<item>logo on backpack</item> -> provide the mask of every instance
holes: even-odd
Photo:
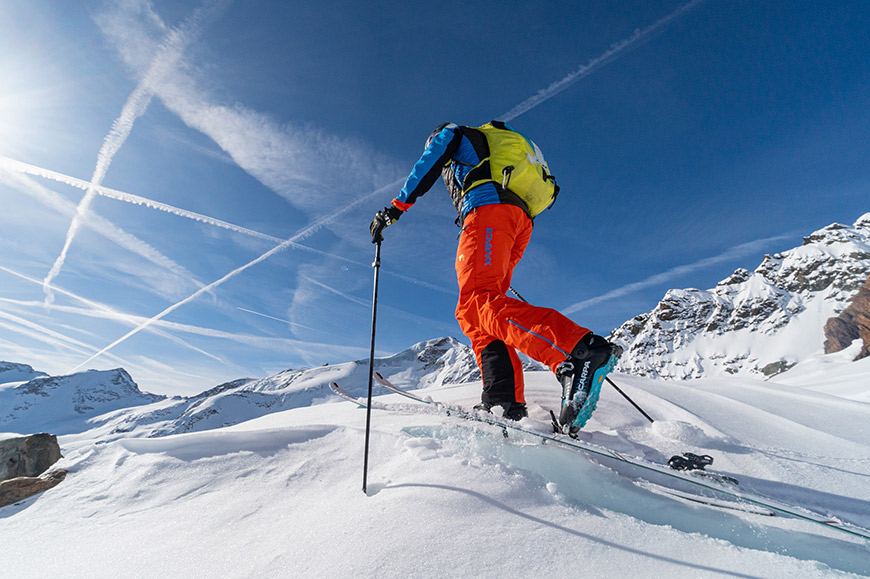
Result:
[[[553,204],[559,192],[559,188],[551,174],[541,151],[536,144],[502,122],[493,121],[475,129],[485,136],[489,149],[489,155],[470,171],[465,178],[463,195],[485,183],[493,183],[513,193],[525,203],[530,215],[535,216]]]

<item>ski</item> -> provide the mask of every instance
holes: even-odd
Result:
[[[635,483],[656,493],[681,499],[689,502],[701,504],[722,509],[739,511],[757,515],[773,517],[777,515],[774,511],[753,505],[744,503],[738,503],[733,501],[716,499],[711,497],[702,496],[672,489],[644,481],[634,481]]]
[[[671,482],[680,481],[694,488],[701,488],[736,501],[750,505],[763,511],[757,514],[786,516],[810,522],[870,541],[870,530],[805,508],[791,505],[739,489],[737,485],[721,478],[724,476],[702,470],[678,471],[664,465],[638,458],[624,455],[616,451],[577,439],[558,434],[543,433],[511,421],[503,421],[490,414],[485,415],[435,401],[397,387],[379,373],[374,371],[374,378],[381,385],[392,392],[415,401],[438,408],[449,416],[455,415],[465,419],[487,424],[500,428],[506,436],[509,430],[518,432],[605,460],[608,466],[626,465],[645,472],[648,476],[654,474]],[[680,489],[645,478],[646,482],[674,492],[683,493]],[[705,501],[706,497],[691,495],[695,502]],[[714,503],[722,501],[706,501],[711,506],[719,506]]]
[[[367,404],[365,398],[356,398],[354,397],[336,382],[330,382],[329,386],[332,392],[341,398],[349,402],[356,404],[362,408],[366,408]]]
[[[752,505],[733,501],[718,499],[665,487],[643,479],[631,479],[635,484],[658,494],[674,497],[693,503],[729,510],[734,510],[758,515],[775,516],[775,512]],[[360,408],[366,408],[366,398],[356,398],[335,382],[331,382],[329,386],[333,393],[344,400],[356,405]],[[373,409],[403,412],[413,411],[414,406],[403,406],[386,403],[373,402]],[[718,480],[719,475],[705,471],[697,471],[698,474]],[[726,482],[734,481],[730,484],[737,484],[735,480],[729,477],[722,477]],[[440,407],[436,411],[444,410],[450,416],[450,411]],[[507,437],[507,428],[502,428],[503,435]],[[399,393],[396,388],[394,392]]]

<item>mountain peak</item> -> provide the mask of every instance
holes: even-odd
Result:
[[[0,361],[0,384],[28,381],[34,378],[48,375],[43,372],[34,370],[30,365],[3,361]]]
[[[822,349],[825,338],[823,330],[826,320],[839,314],[866,280],[870,271],[870,216],[868,212],[850,227],[834,223],[805,237],[802,245],[787,251],[765,256],[753,273],[741,268],[709,290],[669,290],[656,308],[627,322],[610,335],[626,350],[618,368],[629,373],[675,379],[697,378],[710,375],[733,374],[768,377],[785,370],[815,351]]]
[[[75,430],[90,419],[111,411],[150,403],[161,400],[166,397],[143,393],[123,367],[110,370],[90,370],[65,376],[39,376],[17,386],[0,390],[0,407],[3,411],[0,415],[0,424],[4,429],[12,430],[26,424],[28,430],[39,429],[49,429],[58,435]]]

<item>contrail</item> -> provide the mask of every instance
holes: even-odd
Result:
[[[339,210],[325,216],[302,229],[290,238],[279,244],[252,261],[228,273],[221,278],[210,284],[201,288],[183,300],[174,304],[151,318],[145,321],[86,360],[71,370],[70,373],[74,372],[152,324],[203,294],[211,291],[225,282],[252,267],[283,251],[294,244],[299,240],[306,238],[338,218],[340,216],[373,197],[395,189],[404,179],[389,184],[368,194],[363,196]]]
[[[563,91],[569,86],[631,50],[641,45],[652,37],[654,33],[696,6],[705,0],[693,0],[645,28],[637,31],[629,37],[612,45],[607,51],[582,66],[562,79],[553,83],[548,87],[539,91],[533,96],[513,108],[498,118],[504,121],[510,121],[534,108]]]
[[[196,10],[192,16],[178,28],[172,30],[159,48],[143,78],[128,98],[119,116],[108,133],[98,154],[96,166],[86,193],[80,202],[68,230],[63,248],[43,282],[43,288],[46,298],[46,304],[50,304],[54,299],[50,284],[62,269],[70,247],[85,217],[96,194],[96,189],[102,182],[115,155],[127,139],[137,118],[144,114],[153,96],[155,89],[167,73],[179,60],[187,44],[197,37],[205,20],[214,15],[225,2],[208,2]]]
[[[6,320],[12,323],[5,323],[0,321],[0,327],[39,341],[49,344],[57,349],[68,348],[78,353],[85,354],[96,349],[95,347],[65,335],[59,333],[30,321],[0,310],[0,320]]]
[[[202,285],[192,273],[163,254],[149,244],[120,228],[96,214],[91,212],[88,219],[88,224],[94,231],[122,247],[167,270],[198,287]],[[47,188],[30,177],[25,175],[21,175],[11,170],[6,162],[0,157],[0,182],[7,182],[40,203],[64,216],[75,214],[76,206],[61,195]]]
[[[281,238],[244,227],[213,217],[187,210],[165,203],[100,185],[93,188],[97,195],[157,210],[235,232],[275,243],[284,242]],[[49,179],[84,190],[91,188],[91,183],[68,175],[26,163],[0,155],[0,168]],[[321,250],[295,242],[291,247],[349,263],[363,267],[370,267],[370,263],[356,260],[340,255]],[[386,271],[385,274],[429,289],[450,295],[454,294],[455,290],[440,286],[399,273]]]
[[[104,304],[90,300],[56,286],[52,286],[51,290],[83,303],[90,308],[91,314],[84,314],[74,311],[80,315],[97,315],[103,318],[129,325],[135,325],[141,320],[141,316],[120,312]],[[228,362],[169,333],[158,329],[151,329],[155,334],[224,364],[228,364]],[[0,265],[0,270],[24,280],[39,285],[43,285],[40,281]],[[52,308],[64,311],[62,307],[53,304]],[[89,351],[97,351],[96,347],[90,346]],[[1,301],[11,302],[6,298],[0,298]]]
[[[705,258],[690,264],[678,266],[640,281],[617,288],[599,296],[576,303],[563,309],[562,313],[567,315],[608,300],[614,299],[648,287],[664,283],[672,279],[715,264],[727,261],[746,255],[755,253],[775,242],[793,238],[794,234],[787,234],[756,240],[735,246],[716,256]]]
[[[137,195],[98,185],[67,175],[54,171],[25,163],[0,155],[0,166],[23,173],[49,179],[84,190],[93,190],[96,195],[146,207],[250,236],[278,243],[282,243],[283,239],[202,214],[190,211]]]
[[[281,322],[287,324],[291,326],[296,326],[305,329],[315,331],[321,331],[315,328],[280,318],[237,306],[237,309],[247,313],[259,316],[264,318],[273,320]]]
[[[431,328],[436,326],[449,332],[453,332],[456,328],[454,326],[433,320],[407,312],[403,310],[386,305],[381,305],[380,308],[387,311],[391,311],[402,317],[420,324]],[[304,279],[319,287],[351,302],[367,308],[371,307],[372,303],[371,299],[364,299],[353,296],[318,281],[308,276],[304,276]]]

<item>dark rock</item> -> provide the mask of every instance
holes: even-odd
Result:
[[[20,477],[35,477],[40,475],[55,463],[62,458],[56,436],[45,433],[8,439],[0,441],[0,481]]]
[[[39,477],[18,477],[0,482],[0,507],[15,503],[51,488],[63,481],[67,473],[67,470],[57,470]]]
[[[784,360],[777,360],[779,361],[772,362],[764,366],[761,370],[762,374],[766,377],[770,377],[780,373],[784,372],[789,369],[795,365],[795,363],[790,363]]]
[[[863,346],[855,360],[863,358],[870,355],[870,276],[860,288],[849,304],[838,317],[829,319],[824,328],[826,339],[824,346],[826,353],[832,353],[845,349],[855,340],[860,338],[863,342]]]

